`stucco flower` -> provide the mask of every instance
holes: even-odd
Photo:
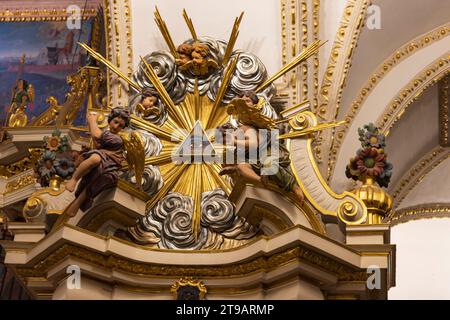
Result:
[[[51,151],[57,151],[60,146],[60,137],[56,136],[50,136],[52,137],[48,137],[47,141],[46,148]]]
[[[70,160],[66,158],[60,158],[62,159],[57,159],[55,163],[55,169],[57,174],[62,178],[66,178],[72,175],[72,174],[75,170],[75,168],[74,163]]]
[[[380,152],[380,150],[376,148],[366,148],[359,151],[357,157],[356,164],[360,174],[372,177],[378,177],[383,173],[385,164],[385,159],[386,157],[384,153]]]

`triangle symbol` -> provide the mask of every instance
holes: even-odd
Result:
[[[217,154],[211,142],[205,132],[199,120],[197,120],[193,128],[190,133],[180,145],[172,155],[172,159],[176,162],[191,163],[196,163],[211,162],[206,159],[210,159]]]

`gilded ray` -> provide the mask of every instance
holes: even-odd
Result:
[[[222,63],[223,66],[226,66],[232,54],[235,43],[239,34],[239,27],[243,17],[244,13],[243,11],[239,17],[235,19],[234,25],[229,39]]]
[[[206,126],[206,128],[211,128],[211,126],[216,117],[220,107],[221,106],[223,97],[228,87],[230,81],[235,70],[239,56],[238,56],[231,61],[224,73],[224,75],[222,79],[222,82],[216,97],[209,117]],[[225,110],[222,111],[226,114]]]
[[[161,33],[173,56],[177,59],[179,58],[179,55],[177,51],[171,36],[168,30],[167,26],[165,22],[162,18],[156,5],[154,14],[155,18],[155,21]]]
[[[146,211],[154,206],[170,191],[172,191],[173,186],[178,182],[183,175],[185,168],[189,165],[185,163],[184,163],[177,166],[174,166],[173,170],[172,170],[165,175],[164,180],[164,184],[162,188],[158,191],[146,205]]]
[[[79,45],[88,52],[93,58],[102,63],[109,69],[122,79],[126,81],[129,85],[138,91],[142,91],[142,88],[136,83],[127,76],[116,66],[108,60],[91,48],[85,44],[83,43],[78,42]]]
[[[189,124],[186,118],[180,116],[176,107],[171,98],[162,84],[159,78],[155,72],[152,66],[141,56],[140,58],[145,67],[144,72],[149,81],[151,82],[159,94],[160,97],[166,106],[170,116],[183,128],[187,129],[189,128]]]
[[[146,130],[161,139],[163,139],[169,141],[181,142],[185,138],[180,131],[171,131],[166,129],[166,130],[142,119],[132,114],[131,119],[131,123],[137,127]]]
[[[256,92],[259,92],[268,86],[273,82],[294,68],[299,64],[303,62],[310,57],[318,52],[319,48],[326,43],[319,40],[312,42],[312,44],[306,48],[298,55],[294,58],[277,72],[256,89]]]
[[[192,19],[189,18],[185,9],[183,9],[183,17],[188,27],[193,39],[194,39],[195,42],[198,42],[198,37],[193,24]]]

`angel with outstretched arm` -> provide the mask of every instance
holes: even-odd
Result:
[[[79,208],[84,211],[91,207],[94,198],[102,191],[108,188],[114,187],[117,183],[119,172],[125,159],[124,154],[124,142],[119,134],[122,130],[128,126],[130,121],[130,115],[127,110],[120,108],[113,108],[108,117],[109,130],[102,131],[97,124],[98,114],[94,112],[89,113],[87,120],[90,134],[94,144],[94,149],[83,154],[84,159],[79,165],[71,178],[66,184],[66,189],[71,192],[75,191],[76,199],[72,202],[67,210],[67,215],[71,216],[75,216]]]

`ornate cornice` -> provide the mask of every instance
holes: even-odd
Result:
[[[100,267],[146,277],[175,277],[175,278],[192,276],[197,278],[228,277],[244,276],[258,272],[268,272],[289,263],[297,261],[301,261],[322,270],[336,275],[339,281],[365,281],[368,275],[365,271],[334,260],[324,255],[318,253],[312,250],[301,247],[292,248],[267,256],[258,257],[245,262],[236,263],[231,265],[209,266],[190,266],[160,265],[137,262],[114,255],[105,255],[71,244],[64,244],[31,267],[16,267],[17,272],[24,278],[33,277],[46,277],[48,270],[69,257],[77,258],[94,265]]]
[[[331,51],[331,55],[322,81],[322,85],[319,94],[319,106],[316,115],[323,120],[331,120],[335,119],[339,111],[339,106],[342,94],[353,56],[354,51],[362,28],[364,25],[368,5],[372,2],[369,0],[348,0]],[[322,132],[318,135],[315,150],[315,155],[319,162],[327,161],[326,157],[331,144],[332,130],[327,130]]]
[[[437,203],[435,204],[428,204],[404,208],[400,210],[394,211],[392,215],[387,218],[385,222],[389,223],[393,226],[415,220],[423,219],[442,218],[446,218],[450,217],[450,204],[446,203]]]
[[[450,76],[447,76],[439,82],[439,129],[440,145],[444,147],[450,147],[449,133],[450,135],[449,118],[450,107],[449,100],[449,94],[450,96],[449,88]]]
[[[353,120],[356,116],[372,90],[376,87],[393,68],[410,56],[420,50],[442,39],[450,34],[450,24],[446,24],[429,32],[406,43],[387,58],[368,79],[358,94],[356,100],[354,100],[344,119],[346,120],[346,124],[336,130],[332,141],[330,157],[328,168],[329,176],[333,175],[334,166],[336,162],[336,158],[339,153],[340,148]]]
[[[429,153],[423,157],[405,174],[403,176],[392,190],[391,194],[394,200],[394,208],[397,208],[412,189],[430,172],[442,162],[448,158],[450,154],[449,150],[439,146],[435,148]]]

